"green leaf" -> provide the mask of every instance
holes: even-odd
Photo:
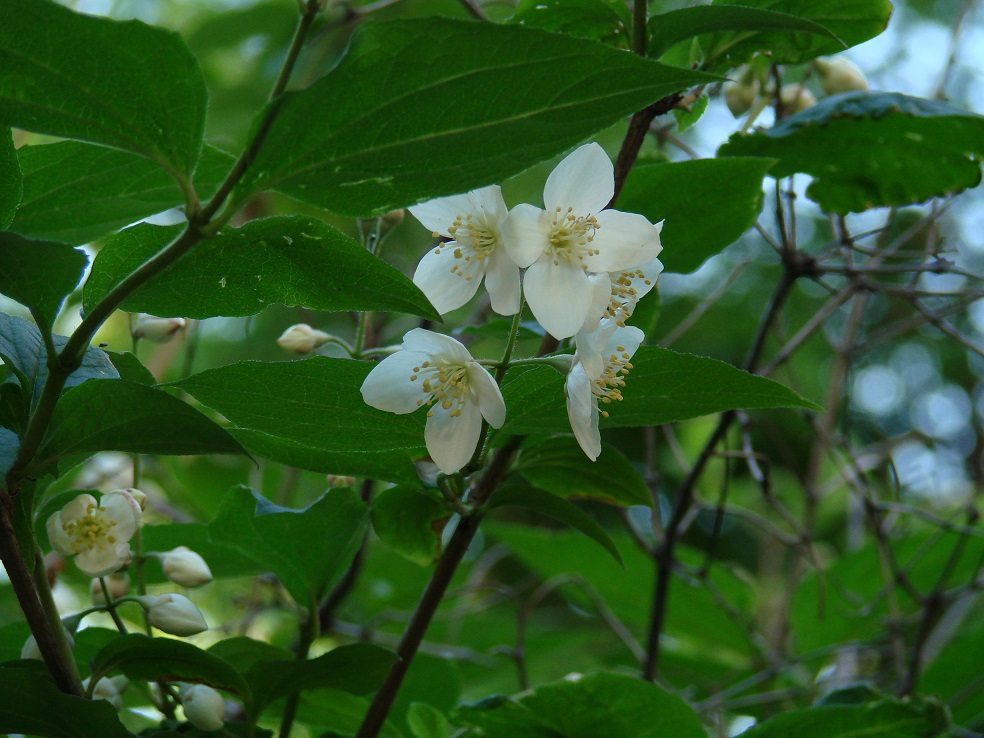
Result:
[[[438,196],[456,194],[503,179],[566,150],[599,131],[660,98],[689,86],[717,79],[695,72],[666,66],[592,42],[515,26],[427,18],[418,20],[364,24],[355,30],[348,53],[333,70],[306,90],[287,94],[253,166],[247,173],[235,197],[242,198],[263,189],[274,189],[342,215],[369,216]]]
[[[136,453],[181,455],[222,453],[235,454],[245,453],[243,447],[224,429],[202,413],[162,390],[125,380],[110,382],[87,382],[66,393],[57,406],[52,419],[49,432],[38,453],[36,464],[41,466],[57,462],[63,458],[109,450]]]
[[[446,717],[438,710],[425,703],[416,702],[411,704],[407,714],[407,721],[412,734],[416,738],[446,738],[450,733],[450,726]]]
[[[0,313],[0,357],[17,376],[26,395],[31,398],[31,407],[40,396],[47,375],[46,352],[38,327],[29,321]],[[82,364],[68,378],[65,384],[66,390],[93,379],[113,379],[119,376],[105,352],[95,347],[88,347],[83,357]],[[53,341],[57,350],[63,348],[68,338],[53,334]],[[9,374],[6,381],[14,381]]]
[[[215,518],[209,526],[209,539],[213,543],[254,561],[266,570],[275,574],[299,606],[306,608],[316,607],[331,585],[345,572],[362,542],[368,526],[368,509],[353,489],[331,489],[307,508],[300,510],[277,507],[247,487],[235,487],[226,495]]]
[[[611,538],[600,524],[574,504],[559,496],[537,488],[523,485],[506,483],[498,488],[490,501],[490,508],[515,507],[528,509],[570,526],[583,533],[603,547],[617,562],[622,563],[621,555]]]
[[[638,427],[679,421],[734,409],[795,408],[818,409],[816,405],[777,382],[742,371],[720,361],[645,345],[632,357],[633,370],[625,377],[624,402],[609,409],[610,417],[602,420],[601,427]],[[506,432],[513,434],[569,432],[570,426],[566,415],[562,376],[549,367],[511,369],[503,382],[502,390],[507,406]]]
[[[516,470],[529,482],[540,489],[566,499],[585,498],[622,506],[640,505],[652,506],[652,499],[646,483],[627,458],[615,448],[606,445],[602,454],[593,462],[587,458],[574,439],[566,436],[552,438],[524,447]]]
[[[742,33],[729,35],[736,38],[742,37],[745,42],[757,36],[747,32],[775,32],[774,36],[781,39],[781,44],[787,46],[793,43],[794,33],[821,35],[837,41],[837,36],[827,28],[809,19],[767,9],[728,4],[713,5],[682,8],[650,17],[647,28],[648,33],[647,54],[656,59],[678,42],[712,32],[728,31]],[[767,48],[766,34],[760,33],[756,38]],[[795,39],[798,45],[804,40],[808,43],[816,39]],[[724,41],[719,39],[718,44],[724,47]]]
[[[128,352],[106,351],[108,357],[119,373],[121,379],[127,380],[148,386],[155,386],[157,383],[156,379],[147,367],[142,364],[135,354]]]
[[[850,92],[826,98],[813,107],[791,116],[765,132],[746,135],[736,134],[717,151],[719,156],[768,156],[779,160],[769,173],[776,178],[804,172],[815,177],[805,192],[826,212],[837,213],[859,212],[874,207],[907,205],[961,191],[981,182],[981,160],[984,156],[984,118],[944,102],[911,97],[897,93]]]
[[[88,243],[146,217],[183,204],[186,199],[177,183],[154,163],[143,157],[128,152],[75,141],[65,141],[46,145],[24,146],[17,152],[24,175],[24,193],[9,230],[35,238],[45,238],[73,244]],[[209,197],[233,165],[233,157],[206,144],[194,176],[194,182],[199,198]]]
[[[291,658],[292,654],[284,649],[273,646],[265,642],[240,636],[220,640],[209,648],[208,652],[222,659],[233,666],[240,674],[246,674],[257,662],[287,660]]]
[[[20,448],[18,435],[13,431],[6,428],[0,428],[0,479],[4,478],[16,460]]]
[[[64,694],[53,683],[39,663],[22,666],[0,667],[0,692],[5,696],[0,702],[0,733],[38,735],[47,738],[90,738],[94,735],[106,738],[133,738],[121,724],[113,707],[104,700],[89,700]]]
[[[407,277],[332,226],[311,217],[298,215],[274,217],[253,221],[238,229],[224,228],[215,239],[205,241],[133,293],[120,305],[125,311],[150,313],[157,316],[199,318],[252,315],[273,303],[319,310],[397,311],[437,320],[441,319],[421,292]],[[110,239],[97,256],[84,293],[84,308],[88,311],[116,285],[169,241],[171,230],[141,224]]]
[[[437,492],[408,486],[397,486],[380,493],[372,503],[371,516],[374,531],[384,544],[404,557],[422,566],[429,566],[440,557],[442,533],[450,514],[443,500]]]
[[[617,0],[520,0],[509,22],[543,30],[557,32],[623,47],[628,47],[631,18],[626,4]]]
[[[661,239],[667,247],[660,256],[668,272],[689,273],[736,240],[755,223],[763,204],[762,179],[775,161],[761,158],[730,158],[726,159],[709,159],[639,166],[632,169],[618,201],[618,208],[624,211],[641,213],[653,222],[664,221]]]
[[[363,401],[359,388],[373,365],[367,362],[321,357],[314,357],[300,361],[273,363],[243,362],[199,373],[178,383],[179,387],[238,426],[233,433],[251,453],[289,465],[321,472],[371,477],[388,481],[416,483],[418,478],[410,457],[422,451],[424,414],[396,415],[371,408]]]
[[[12,233],[0,233],[0,292],[31,309],[34,316],[50,328],[64,300],[74,289],[80,280],[89,259],[85,253],[60,243],[28,240]]]
[[[5,0],[4,22],[0,28],[0,120],[7,125],[35,132],[102,143],[146,156],[177,176],[193,172],[201,150],[206,108],[205,83],[196,61],[179,35],[135,21],[121,22],[78,14],[46,0]]]
[[[141,528],[145,551],[168,551],[182,545],[186,546],[198,553],[205,559],[215,579],[234,578],[264,573],[268,569],[265,565],[256,562],[254,558],[242,555],[233,550],[210,541],[208,525],[201,523],[182,523],[162,525],[146,525]],[[152,584],[168,582],[157,559],[150,558],[145,565],[147,582]]]
[[[99,652],[93,663],[93,679],[118,671],[130,678],[151,681],[180,681],[202,683],[221,689],[229,690],[249,701],[251,692],[245,678],[226,661],[187,642],[168,638],[153,638],[140,634],[128,634],[112,641]]]
[[[694,101],[690,106],[689,110],[676,107],[672,111],[677,122],[677,132],[681,133],[689,128],[697,122],[703,115],[709,103],[709,95],[703,94]]]
[[[931,738],[948,734],[949,724],[946,708],[936,700],[913,698],[908,700],[886,699],[861,705],[831,705],[789,711],[775,716],[741,734],[742,738],[785,738],[794,735],[800,738]]]
[[[813,21],[816,25],[809,28],[800,25],[800,31],[790,25],[781,26],[781,19],[773,18],[774,26],[760,14],[761,28],[738,27],[700,36],[704,59],[703,68],[708,71],[721,72],[746,62],[759,52],[768,54],[772,62],[783,64],[804,63],[822,55],[835,53],[873,38],[885,29],[892,12],[890,0],[735,0],[714,0],[714,10],[690,9],[708,17],[723,12],[736,19],[740,13],[751,23],[755,12],[769,11],[795,17],[802,25]]]
[[[18,156],[14,146],[11,129],[3,128],[0,132],[0,230],[5,230],[13,218],[22,196],[23,180],[22,172],[18,160]]]

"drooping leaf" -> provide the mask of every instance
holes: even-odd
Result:
[[[627,4],[614,0],[520,0],[509,22],[523,25],[529,28],[537,28],[624,47],[628,47],[631,19]]]
[[[779,159],[769,174],[777,178],[803,172],[815,177],[805,192],[827,212],[838,213],[860,212],[873,207],[906,205],[961,191],[981,182],[981,161],[984,156],[984,118],[944,102],[911,97],[897,93],[850,92],[826,98],[813,107],[791,116],[765,132],[744,135],[736,134],[719,149],[718,156],[761,156]]]
[[[197,163],[202,144],[206,107],[205,85],[199,66],[179,35],[135,21],[122,22],[78,14],[47,0],[6,0],[3,23],[0,27],[0,119],[4,124],[31,131],[107,144],[144,155],[177,176],[190,174]]]
[[[320,310],[396,311],[439,320],[439,316],[421,292],[407,277],[335,228],[312,217],[297,215],[260,219],[237,229],[226,228],[214,239],[205,241],[133,293],[121,304],[122,309],[167,317],[201,318],[251,315],[274,303]],[[109,290],[170,240],[159,227],[140,225],[109,240],[98,255],[84,293],[84,308],[89,311]],[[133,230],[134,238],[124,237]]]
[[[348,52],[336,68],[308,89],[286,95],[257,159],[238,189],[238,197],[266,189],[276,189],[304,201],[343,215],[369,216],[434,197],[456,194],[504,179],[583,141],[587,137],[666,95],[713,78],[688,70],[668,67],[592,42],[517,26],[430,19],[364,24],[356,30]]]
[[[690,273],[737,239],[754,224],[763,204],[762,181],[774,160],[760,158],[709,159],[649,165],[636,167],[630,172],[618,201],[617,209],[643,214],[653,222],[664,221],[660,239],[666,247],[659,257],[668,272]]]
[[[11,231],[34,238],[45,238],[73,244],[87,243],[146,217],[183,204],[186,199],[177,183],[155,164],[144,157],[120,150],[74,141],[63,141],[58,143],[22,147],[17,153],[24,176],[24,193],[10,227]],[[233,157],[206,144],[194,175],[194,183],[200,199],[210,196],[233,165]]]
[[[680,353],[645,345],[632,358],[633,369],[625,378],[624,401],[609,409],[610,417],[602,420],[601,427],[639,427],[683,420],[733,409],[796,408],[817,409],[815,405],[777,382],[750,374],[717,360]],[[501,388],[507,405],[507,420],[503,430],[512,434],[569,432],[570,426],[566,415],[562,376],[546,366],[509,371]]]
[[[290,465],[321,472],[369,477],[396,482],[416,482],[418,478],[410,458],[423,450],[423,414],[397,415],[370,408],[363,400],[359,388],[372,367],[370,363],[314,356],[301,361],[276,363],[243,362],[199,373],[177,384],[205,405],[219,412],[237,426],[233,433],[251,453]]]
[[[209,524],[209,541],[253,561],[276,576],[299,605],[304,608],[315,606],[324,597],[332,583],[344,573],[361,544],[368,525],[368,509],[353,489],[331,489],[304,510],[277,507],[246,487],[236,487],[231,490],[223,500],[215,519]]]
[[[60,243],[30,240],[11,233],[0,233],[0,292],[31,309],[33,314],[50,328],[64,300],[75,289],[89,260],[85,253]]]
[[[406,558],[422,566],[429,566],[440,556],[442,532],[451,513],[438,493],[409,486],[397,486],[382,492],[373,500],[371,514],[373,529],[384,544]]]
[[[8,128],[0,128],[0,230],[5,230],[13,218],[22,196],[23,178],[12,136],[12,131]]]

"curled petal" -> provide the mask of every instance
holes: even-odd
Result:
[[[585,260],[591,272],[615,272],[636,267],[651,261],[658,256],[662,249],[660,241],[660,227],[655,226],[642,215],[611,210],[607,210],[598,214],[597,219],[599,226],[594,235],[593,245],[599,253],[587,256]]]
[[[591,293],[591,300],[586,319],[579,332],[595,331],[611,302],[612,281],[610,276],[606,273],[588,275]]]
[[[611,160],[598,143],[590,143],[580,147],[561,161],[548,177],[544,190],[544,201],[547,212],[560,208],[563,212],[572,207],[574,213],[580,215],[596,214],[606,207],[614,194],[614,170]]]
[[[580,364],[575,364],[565,382],[565,393],[569,421],[576,439],[584,452],[592,461],[596,460],[601,451],[601,439],[598,425],[599,413],[591,391],[591,382]]]
[[[505,420],[506,410],[503,398],[499,387],[489,372],[476,362],[472,361],[468,366],[469,384],[475,395],[482,415],[493,428],[500,428]]]
[[[502,245],[512,260],[521,268],[527,268],[540,257],[549,245],[549,222],[544,211],[531,205],[524,203],[518,205],[511,210],[502,227]]]
[[[427,449],[435,463],[444,474],[451,474],[457,472],[469,462],[480,439],[482,423],[482,415],[476,403],[465,403],[460,406],[460,415],[452,416],[450,410],[445,410],[440,403],[436,403],[428,414],[425,430],[425,442]]]
[[[489,257],[485,280],[493,311],[500,315],[508,316],[513,315],[519,311],[520,303],[520,282],[519,269],[503,248],[496,248]]]
[[[381,410],[398,414],[413,413],[430,395],[422,390],[422,380],[411,381],[411,377],[415,375],[414,369],[419,368],[422,362],[427,361],[428,356],[419,352],[403,350],[389,356],[373,368],[362,384],[361,391],[364,400],[368,405]]]
[[[443,315],[463,305],[474,296],[478,289],[482,276],[482,262],[476,259],[466,261],[455,256],[455,242],[449,242],[429,251],[420,261],[414,274],[413,281],[421,290],[439,313]]]
[[[565,260],[555,264],[548,256],[531,265],[525,275],[525,294],[532,312],[544,329],[558,339],[574,336],[584,323],[591,303],[592,294],[587,276],[581,267]]]

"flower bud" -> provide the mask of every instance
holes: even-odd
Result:
[[[168,552],[155,554],[160,560],[164,574],[171,581],[181,586],[191,588],[199,587],[212,581],[213,577],[209,567],[201,556],[197,553],[184,546],[180,546]]]
[[[109,590],[109,594],[114,601],[127,595],[130,590],[130,581],[128,576],[123,573],[113,573],[104,578],[105,583]],[[90,591],[93,603],[97,605],[105,604],[106,599],[101,585],[99,579],[92,579],[90,586]]]
[[[186,597],[179,594],[170,593],[161,595],[147,595],[136,598],[147,611],[150,624],[166,633],[183,637],[193,635],[207,630],[208,626],[200,610]]]
[[[870,88],[867,81],[861,70],[852,62],[845,58],[820,58],[813,61],[820,81],[821,86],[825,94],[830,95],[852,91],[866,91]]]
[[[726,83],[724,89],[725,101],[729,110],[735,118],[741,117],[751,108],[760,92],[760,83],[754,71],[746,65],[738,69],[739,75],[737,81]]]
[[[217,731],[223,727],[226,707],[224,699],[220,693],[212,687],[202,684],[184,685],[181,691],[181,700],[186,719],[197,729],[203,731]]]
[[[31,634],[23,645],[20,657],[22,659],[44,660],[36,640],[35,636]],[[71,633],[66,629],[65,634],[70,648],[74,648],[74,639]]]
[[[131,332],[134,338],[141,338],[156,343],[165,343],[169,341],[181,330],[185,328],[186,322],[184,318],[162,318],[143,313],[140,313],[134,323]]]
[[[96,684],[92,691],[92,698],[105,700],[109,702],[118,713],[122,708],[122,699],[116,683],[110,678],[102,677]],[[82,683],[83,690],[88,691],[90,678],[86,678]]]
[[[146,510],[147,498],[147,494],[136,488],[128,488],[121,490],[115,490],[117,491],[129,494],[137,504],[141,511]]]
[[[401,224],[405,217],[405,210],[401,208],[389,211],[380,218],[379,233],[380,237],[384,235]]]
[[[355,478],[351,476],[328,474],[326,478],[327,483],[330,488],[349,488],[354,486],[356,482]]]
[[[812,92],[804,86],[799,84],[783,86],[780,97],[783,107],[784,114],[788,116],[802,111],[812,107],[818,104],[816,98]]]
[[[330,340],[331,336],[324,332],[313,328],[309,325],[301,323],[290,327],[277,339],[277,343],[285,350],[297,354],[306,354]]]

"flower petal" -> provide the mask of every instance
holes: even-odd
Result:
[[[505,420],[506,410],[503,398],[499,387],[490,373],[475,361],[468,365],[468,376],[469,386],[473,393],[478,404],[481,414],[493,428],[500,428]]]
[[[592,294],[587,276],[581,267],[568,261],[559,261],[556,265],[548,255],[534,263],[527,271],[525,278],[525,295],[532,312],[539,322],[550,334],[559,339],[573,336],[583,325],[591,303]]]
[[[95,578],[105,576],[118,570],[127,561],[129,550],[126,545],[126,555],[120,555],[121,548],[114,545],[107,545],[101,546],[97,545],[90,548],[85,549],[76,556],[74,560],[79,569],[88,576]]]
[[[387,357],[373,368],[362,384],[361,391],[364,401],[370,406],[381,410],[398,414],[405,414],[415,411],[430,395],[422,390],[422,379],[411,381],[411,376],[415,376],[414,368],[419,368],[421,363],[428,360],[428,355],[415,351],[400,351]]]
[[[596,215],[599,226],[595,233],[592,244],[599,253],[584,257],[589,270],[593,272],[614,272],[636,267],[651,261],[657,257],[662,249],[659,236],[661,228],[653,225],[642,215],[611,210],[607,210]]]
[[[139,526],[141,511],[139,505],[129,492],[123,491],[116,491],[104,494],[100,500],[100,507],[105,511],[103,515],[116,523],[112,529],[112,535],[119,540],[127,542],[131,539]]]
[[[497,247],[488,258],[485,279],[485,284],[490,298],[492,310],[500,315],[508,316],[517,313],[520,308],[520,276],[519,269],[504,249]]]
[[[449,242],[429,251],[420,261],[414,274],[413,281],[422,291],[438,312],[442,315],[463,305],[474,296],[478,289],[482,276],[482,263],[474,257],[468,261],[455,256],[456,246],[455,242]]]
[[[596,214],[607,206],[614,194],[614,172],[612,162],[598,143],[592,143],[581,146],[560,162],[547,179],[544,190],[544,200],[546,211],[552,212],[559,208],[564,211],[571,207],[575,215],[585,215]]]
[[[467,193],[448,197],[434,199],[408,208],[412,215],[423,225],[431,231],[450,238],[449,229],[457,218],[473,211],[473,201]]]
[[[57,511],[49,517],[46,523],[46,528],[49,540],[55,551],[65,556],[73,556],[75,553],[71,546],[71,539],[67,534],[62,526],[61,511]]]
[[[426,355],[423,360],[441,360],[449,363],[463,365],[467,364],[472,358],[466,347],[462,343],[451,337],[421,328],[416,328],[406,333],[403,338],[403,349],[412,352],[418,352]]]
[[[596,460],[601,451],[601,440],[598,426],[599,413],[591,391],[591,381],[585,373],[581,365],[575,364],[565,382],[565,392],[568,417],[576,439],[584,452],[592,461]]]
[[[638,328],[633,326],[625,326],[623,327],[617,327],[609,336],[605,344],[604,355],[606,358],[613,353],[628,353],[630,358],[635,353],[641,344],[645,337],[644,332]],[[603,321],[603,325],[608,322],[610,321]],[[617,351],[620,347],[623,351]]]
[[[486,187],[471,191],[466,195],[473,208],[469,211],[476,216],[484,213],[484,220],[487,225],[494,227],[500,225],[508,215],[508,211],[499,184]]]
[[[606,273],[588,275],[591,292],[591,300],[586,319],[579,332],[595,331],[611,302],[612,282],[611,276]]]
[[[461,414],[454,417],[437,402],[429,412],[425,428],[425,442],[427,449],[435,463],[444,474],[451,474],[457,472],[469,462],[480,439],[482,420],[481,413],[476,403],[467,402],[460,406]]]
[[[501,236],[503,246],[512,260],[521,268],[527,268],[540,257],[549,245],[548,236],[548,225],[544,211],[529,204],[524,203],[516,206],[511,210],[502,227]]]

